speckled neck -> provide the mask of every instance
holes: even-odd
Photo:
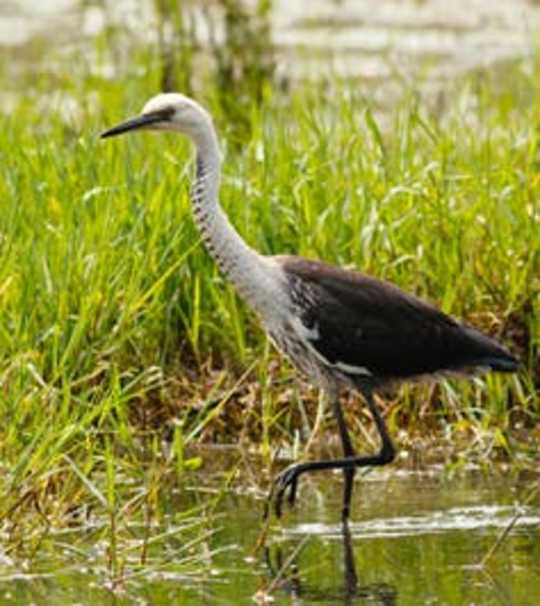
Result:
[[[218,145],[215,132],[211,124],[206,127],[206,132],[200,131],[193,138],[197,149],[196,158],[196,176],[191,195],[194,217],[206,247],[222,271],[233,283],[242,297],[258,311],[264,312],[268,307],[270,293],[279,287],[277,272],[271,260],[260,255],[248,246],[229,221],[220,206],[218,197],[219,193],[221,165]]]

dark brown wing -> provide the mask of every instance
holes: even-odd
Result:
[[[517,369],[518,363],[512,355],[496,342],[473,328],[460,323],[429,304],[402,291],[394,285],[357,272],[343,270],[326,264],[297,257],[278,257],[287,275],[292,296],[303,323],[313,336],[309,338],[311,344],[329,363],[355,368],[364,368],[379,379],[402,379],[444,371],[457,371],[479,366],[509,372]]]

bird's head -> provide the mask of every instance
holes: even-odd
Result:
[[[208,112],[192,99],[179,93],[164,93],[151,98],[145,105],[139,116],[129,119],[102,133],[100,138],[105,138],[136,130],[149,130],[174,131],[182,133],[196,140],[207,131],[208,127],[212,128],[212,121]]]

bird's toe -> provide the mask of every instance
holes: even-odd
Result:
[[[275,479],[273,488],[270,494],[270,500],[275,492],[274,501],[274,509],[277,518],[281,517],[283,501],[285,495],[288,489],[287,500],[290,506],[294,505],[296,498],[298,479],[299,472],[297,466],[293,465],[282,472]]]

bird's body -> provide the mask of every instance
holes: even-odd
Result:
[[[453,374],[471,374],[490,369],[503,371],[515,369],[515,360],[494,340],[446,315],[433,306],[404,292],[390,283],[379,280],[359,272],[344,270],[319,262],[296,257],[277,258],[288,279],[291,311],[290,329],[299,336],[315,365],[331,379],[348,386],[368,378],[377,389],[406,380],[414,380]]]
[[[345,454],[342,459],[293,465],[280,474],[275,484],[276,512],[280,515],[282,498],[288,488],[290,502],[294,502],[298,477],[305,472],[320,469],[342,469],[345,477],[343,519],[348,518],[354,473],[357,467],[386,464],[394,458],[395,451],[373,396],[374,392],[392,383],[447,374],[468,374],[488,370],[513,372],[519,365],[511,354],[494,340],[446,315],[433,306],[403,291],[391,284],[363,274],[295,256],[263,256],[250,248],[231,225],[219,204],[220,156],[217,138],[210,115],[194,101],[182,95],[170,93],[157,96],[148,102],[141,115],[103,133],[105,137],[140,128],[177,131],[188,135],[197,147],[196,176],[192,191],[193,214],[206,247],[222,271],[233,283],[248,305],[256,311],[272,341],[298,368],[327,392],[331,398]],[[371,456],[356,456],[344,421],[338,396],[342,387],[360,390],[373,416],[382,441],[380,452]]]

